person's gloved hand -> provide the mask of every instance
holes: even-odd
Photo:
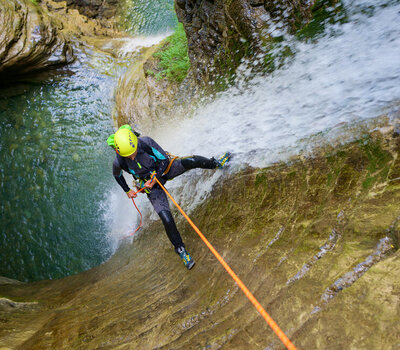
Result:
[[[131,189],[127,192],[126,193],[128,197],[128,198],[133,199],[131,198],[136,198],[137,196],[137,195],[133,189]]]
[[[157,173],[153,172],[151,175],[150,181],[149,179],[144,185],[144,187],[151,189],[153,188],[153,187],[156,183],[156,179],[155,174]]]

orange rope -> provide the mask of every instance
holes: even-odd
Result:
[[[269,315],[244,284],[235,273],[228,265],[221,256],[215,249],[211,244],[187,215],[165,188],[156,177],[156,180],[161,187],[172,201],[185,218],[204,242],[211,251],[229,274],[234,280],[257,310],[280,339],[287,349],[292,350],[296,350],[296,348],[293,344],[277,324]]]
[[[124,239],[132,236],[143,226],[142,221],[142,215],[135,202],[133,198],[131,198],[134,205],[138,212],[140,216],[140,221],[139,225],[135,230],[135,231],[126,236],[125,236],[119,240],[123,240]],[[134,193],[134,196],[145,189],[145,186]]]

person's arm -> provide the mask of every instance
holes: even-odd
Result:
[[[113,163],[113,175],[117,182],[126,193],[129,198],[133,198],[136,197],[133,190],[129,187],[123,175],[122,170],[119,165],[117,159],[115,159]]]

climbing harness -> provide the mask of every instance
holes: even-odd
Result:
[[[296,348],[290,340],[277,324],[270,316],[261,305],[236,274],[229,266],[222,257],[211,244],[187,215],[170,194],[160,182],[156,177],[157,182],[167,195],[172,201],[181,213],[189,223],[218,260],[229,274],[234,280],[257,310],[286,347],[287,349],[292,350],[296,350]]]
[[[170,159],[169,163],[166,169],[162,175],[164,176],[164,175],[168,174],[168,173],[170,170],[174,161],[179,158],[178,156],[174,156],[167,152],[166,152],[168,156]]]

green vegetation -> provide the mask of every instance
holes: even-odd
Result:
[[[287,25],[291,33],[295,35],[299,40],[314,40],[324,33],[328,24],[343,23],[347,21],[347,14],[342,0],[316,0],[311,8],[311,18],[301,12],[300,9],[295,10],[291,18]],[[215,59],[218,74],[214,80],[214,87],[218,90],[224,90],[234,83],[236,76],[236,69],[241,63],[243,58],[250,58],[257,54],[254,50],[251,39],[247,40],[242,38],[229,41],[229,46],[224,48],[223,54]],[[269,74],[287,64],[295,54],[296,49],[290,41],[286,41],[284,36],[277,37],[261,33],[260,37],[264,52],[262,62],[258,62],[258,66],[252,64],[251,69],[254,74],[259,73]],[[228,31],[228,38],[235,38],[235,32],[232,30]],[[274,6],[272,6],[270,11],[274,11]]]
[[[360,147],[365,153],[368,160],[368,174],[363,184],[363,189],[369,189],[374,185],[377,180],[383,181],[387,178],[389,171],[389,163],[392,157],[388,152],[382,150],[381,142],[372,142],[369,137],[364,140],[360,141]]]
[[[392,167],[393,157],[389,151],[385,148],[380,139],[373,138],[368,135],[348,146],[348,151],[346,149],[327,154],[325,159],[331,170],[327,178],[328,187],[332,185],[336,186],[334,193],[345,193],[349,185],[361,179],[363,190],[370,190],[378,183],[384,183],[388,178]]]
[[[343,23],[347,21],[347,14],[341,0],[317,0],[312,7],[312,20],[304,25],[304,20],[299,13],[294,27],[298,30],[296,34],[299,39],[313,39],[324,32],[326,24]]]
[[[190,67],[190,63],[188,55],[188,47],[186,35],[182,24],[179,23],[174,34],[166,38],[163,43],[161,50],[155,53],[154,56],[159,59],[159,65],[160,71],[156,72],[149,70],[146,73],[154,75],[158,79],[166,78],[171,81],[180,82],[185,78]]]
[[[37,6],[40,1],[41,0],[30,0],[31,2],[32,3]]]

